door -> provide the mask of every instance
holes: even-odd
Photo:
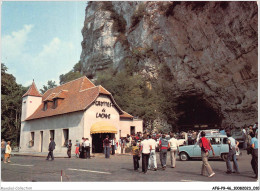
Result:
[[[40,131],[40,152],[42,152],[43,148],[43,131]]]
[[[131,128],[130,135],[134,135],[135,133],[135,126],[131,126]]]
[[[212,137],[210,140],[212,146],[214,150],[215,156],[215,157],[219,157],[220,156],[221,146],[222,146],[221,142],[221,138],[217,137]],[[213,157],[212,150],[210,153],[210,157]]]
[[[191,157],[201,157],[201,149],[199,145],[199,142],[196,142],[194,146],[189,146],[192,147],[193,147],[193,156]]]

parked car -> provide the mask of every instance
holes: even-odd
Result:
[[[212,152],[213,151],[208,152],[210,153],[209,158],[214,158],[217,159],[217,158],[222,159],[225,161],[227,158],[227,157],[229,150],[229,146],[227,143],[227,135],[213,134],[211,135],[206,135],[206,138],[210,140],[211,143],[215,153],[215,156],[213,157]],[[199,144],[198,140],[194,145],[183,146],[179,147],[179,157],[181,161],[186,161],[192,158],[201,158],[201,149],[199,145]],[[238,156],[240,155],[240,151],[239,148],[236,154]]]

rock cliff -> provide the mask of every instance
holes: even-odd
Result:
[[[245,124],[251,124],[257,121],[258,103],[257,97],[258,85],[258,66],[257,62],[258,42],[258,10],[256,2],[90,2],[87,7],[84,27],[82,31],[83,36],[81,60],[84,66],[82,72],[91,78],[95,77],[97,71],[103,71],[110,68],[121,70],[128,59],[134,59],[135,64],[139,67],[141,73],[152,79],[161,80],[174,90],[173,100],[180,103],[180,110],[186,114],[186,119],[190,110],[197,111],[196,115],[212,118],[212,122],[224,125],[230,125],[241,126]],[[204,113],[198,108],[201,104],[208,112]],[[161,76],[161,69],[166,70],[167,75]],[[185,114],[181,117],[185,122]]]

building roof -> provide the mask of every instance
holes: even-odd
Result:
[[[27,91],[22,97],[29,96],[42,97],[42,96],[39,92],[34,82],[34,80],[32,84],[30,87]]]
[[[120,115],[120,118],[128,118],[133,119],[133,116],[124,111],[123,110],[123,114]]]
[[[107,95],[111,98],[112,102],[116,108],[119,112],[120,116],[123,115],[123,117],[130,117],[128,116],[134,117],[121,110],[120,108],[115,102],[110,92],[101,86],[96,86],[85,76],[69,82],[54,88],[47,90],[42,96],[42,103],[33,114],[26,119],[26,121],[36,119],[53,116],[74,112],[86,110],[97,98],[100,94]],[[44,111],[44,102],[51,101],[56,98],[62,98],[62,99],[58,106],[54,109],[51,107]]]

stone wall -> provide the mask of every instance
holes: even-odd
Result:
[[[167,82],[175,93],[173,101],[188,96],[198,96],[206,102],[222,119],[222,124],[240,126],[253,123],[257,120],[258,102],[257,98],[258,76],[257,54],[258,50],[258,10],[256,2],[114,2],[110,3],[98,2],[91,2],[86,9],[85,25],[82,31],[83,36],[81,60],[84,66],[83,73],[90,77],[95,77],[97,72],[113,68],[119,70],[123,68],[125,59],[131,57],[138,56],[138,63],[141,73],[152,79],[163,79]],[[166,67],[172,78],[163,78],[158,70],[162,65]]]

